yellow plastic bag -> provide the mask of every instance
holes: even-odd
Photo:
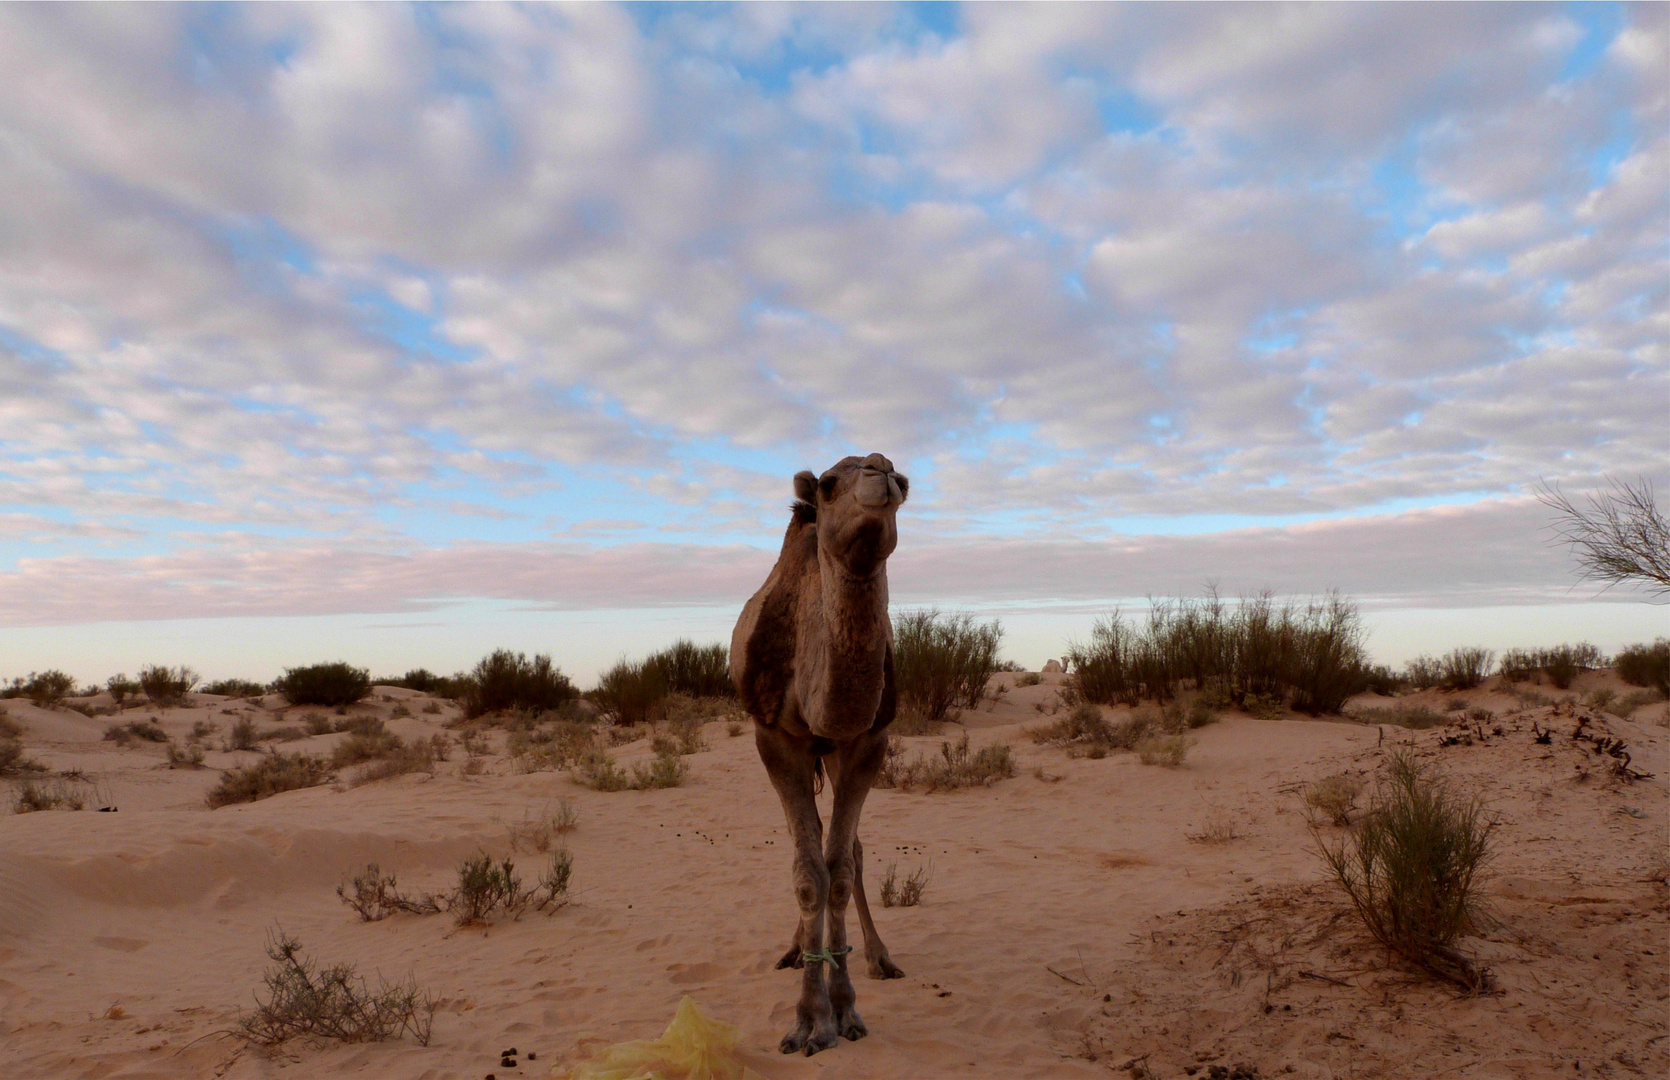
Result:
[[[659,1039],[624,1042],[604,1049],[566,1074],[569,1080],[748,1080],[759,1075],[736,1059],[739,1032],[730,1024],[705,1016],[688,995],[680,1001],[671,1023]]]

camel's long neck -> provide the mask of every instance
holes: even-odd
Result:
[[[812,726],[816,733],[834,738],[850,737],[868,729],[877,714],[884,682],[886,647],[892,633],[888,619],[888,584],[884,564],[871,577],[857,578],[819,550],[820,586],[823,627],[821,657],[824,674],[814,695]]]

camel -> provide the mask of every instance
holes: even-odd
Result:
[[[896,511],[907,497],[909,484],[886,457],[875,454],[844,458],[819,477],[806,470],[794,476],[795,503],[779,557],[765,583],[744,606],[732,635],[731,675],[743,704],[754,720],[757,750],[782,803],[794,847],[793,882],[800,918],[793,942],[776,967],[803,969],[795,1025],[779,1043],[781,1052],[813,1054],[867,1034],[848,972],[845,913],[849,899],[856,900],[869,977],[880,979],[903,977],[876,931],[863,888],[858,824],[864,801],[886,757],[887,728],[894,718],[896,703],[886,564],[897,543]],[[834,789],[827,841],[814,798],[826,772]]]

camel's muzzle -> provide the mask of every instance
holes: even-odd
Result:
[[[896,481],[891,473],[864,467],[859,476],[854,489],[854,495],[860,505],[872,508],[879,508],[900,505],[903,501],[904,497]]]

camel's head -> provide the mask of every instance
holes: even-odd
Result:
[[[815,516],[819,547],[853,574],[866,577],[876,572],[897,546],[896,511],[908,495],[909,482],[884,455],[875,452],[864,458],[848,456],[819,476],[803,470],[794,477],[796,496]]]

